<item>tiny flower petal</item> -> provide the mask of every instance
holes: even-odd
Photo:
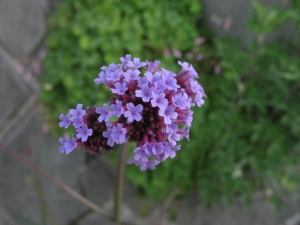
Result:
[[[140,59],[138,58],[134,58],[133,62],[131,61],[129,61],[127,65],[130,67],[137,68],[143,67],[147,65],[145,62],[140,62]]]
[[[116,128],[115,126],[114,128],[113,126],[111,135],[113,139],[114,139],[117,144],[121,144],[126,142],[125,133],[126,135],[127,131],[126,129],[122,127],[122,125],[118,123]]]
[[[59,149],[60,153],[64,153],[66,150],[65,143],[66,143],[68,139],[66,138],[60,138],[59,141],[62,145],[61,146]]]
[[[135,155],[134,158],[136,160],[148,161],[148,157],[152,156],[151,155],[147,150],[147,149],[142,147],[138,147],[133,151]]]
[[[77,146],[76,140],[73,138],[71,139],[69,139],[65,142],[64,147],[65,145],[65,150],[66,154],[68,154],[74,150]]]
[[[127,67],[128,62],[131,60],[131,55],[130,54],[126,54],[125,58],[123,57],[120,58],[120,62],[121,61],[123,66],[126,67]]]
[[[115,89],[111,89],[112,92],[116,94],[123,95],[128,88],[125,82],[122,83],[122,84],[118,82],[116,83],[115,84]]]
[[[142,119],[141,113],[143,109],[143,106],[140,104],[136,106],[133,105],[133,103],[127,103],[126,106],[128,110],[124,112],[124,116],[127,117],[127,121],[130,123],[134,121],[134,120],[139,121]]]
[[[167,89],[170,90],[175,90],[180,86],[178,85],[177,84],[177,80],[173,77],[176,75],[172,72],[165,70],[163,72],[163,79]]]
[[[191,100],[186,93],[182,93],[184,94],[177,94],[173,96],[172,97],[172,101],[174,105],[181,109],[190,108],[191,106]]]
[[[108,145],[112,147],[114,145],[115,141],[114,137],[112,135],[112,128],[108,127],[107,131],[103,132],[103,137],[104,137],[108,138],[107,143]]]
[[[105,83],[106,79],[106,75],[105,72],[101,71],[99,74],[99,78],[94,79],[94,82],[97,84]]]
[[[76,128],[79,128],[83,123],[83,117],[72,117],[71,120],[73,122],[73,126]]]
[[[159,164],[159,161],[155,161],[157,160],[153,161],[149,161],[145,162],[144,163],[140,168],[141,171],[144,171],[149,168],[152,170],[154,170],[156,165]]]
[[[109,73],[107,77],[107,80],[110,80],[116,82],[114,81],[118,81],[123,73],[123,71],[121,70],[116,70],[114,71]]]
[[[110,106],[113,111],[112,110],[112,115],[115,116],[119,117],[124,113],[124,109],[122,105],[122,102],[118,100],[116,100],[116,104],[111,104],[111,106]]]
[[[69,114],[76,117],[82,117],[86,112],[86,110],[82,110],[82,108],[83,104],[77,104],[76,109],[75,111],[75,109],[71,109],[69,110]]]
[[[70,115],[69,114],[65,115],[61,114],[59,117],[59,119],[62,121],[59,123],[59,127],[64,127],[65,129],[68,128],[68,127],[71,123]]]
[[[142,85],[141,88],[141,90],[136,90],[135,93],[137,97],[141,97],[144,102],[149,102],[150,100],[153,96],[152,97],[152,92],[154,91],[153,87],[149,87],[148,85]]]
[[[88,129],[87,125],[85,124],[83,124],[81,128],[79,128],[75,131],[77,131],[76,137],[79,138],[81,138],[81,141],[84,142],[88,139],[88,137],[92,135],[92,129]]]
[[[146,59],[146,62],[148,66],[148,71],[152,72],[156,72],[158,70],[160,63],[161,62],[156,60],[155,62],[148,62]]]
[[[100,115],[98,119],[99,122],[106,121],[104,122],[108,122],[112,114],[112,113],[113,112],[109,111],[108,106],[108,104],[104,104],[103,107],[104,108],[97,107],[96,110],[97,113],[100,114]]]
[[[168,105],[168,101],[165,97],[165,94],[163,93],[159,93],[161,94],[154,92],[152,93],[153,97],[153,100],[152,98],[151,103],[153,107],[166,108]]]
[[[139,74],[142,73],[138,70],[136,69],[134,70],[126,70],[128,71],[124,73],[124,75],[125,79],[129,81],[130,80],[139,80],[140,78]]]
[[[171,105],[165,108],[161,108],[159,111],[159,115],[163,117],[165,122],[165,124],[170,124],[172,123],[171,119],[176,119],[178,115],[179,114],[175,112],[175,110],[176,108],[173,106]]]

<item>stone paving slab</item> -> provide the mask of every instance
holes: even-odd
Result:
[[[39,221],[38,215],[39,207],[36,195],[31,187],[33,184],[33,178],[34,174],[27,168],[26,168],[19,162],[1,150],[0,153],[0,163],[1,167],[0,172],[0,207],[6,210],[7,214],[16,221],[21,223],[23,219],[29,219],[35,221]],[[24,146],[28,145],[19,139],[13,141],[16,143],[12,146],[20,145],[23,147],[18,150],[24,154],[26,150]],[[27,217],[29,214],[29,218]]]
[[[0,0],[0,42],[9,53],[16,57],[21,57],[31,52],[42,39],[44,34],[46,30],[45,15],[45,10],[47,6],[47,0]]]
[[[228,225],[283,225],[299,211],[300,207],[300,196],[296,193],[288,193],[285,198],[285,203],[281,211],[277,211],[270,205],[265,197],[261,197],[253,200],[252,204],[248,206],[244,205],[240,202],[236,201],[231,205],[225,204],[223,203],[211,208],[204,207],[194,194],[186,198],[179,202],[179,217],[178,221],[180,224],[215,225],[217,224]],[[297,225],[298,223],[292,224]]]
[[[7,225],[17,225],[17,224],[4,209],[0,208],[0,224]]]
[[[42,126],[42,115],[39,106],[35,106],[26,112],[20,120],[19,128],[14,133],[12,138],[8,141],[2,140],[6,144],[31,160],[34,161],[38,160],[40,167],[57,179],[83,195],[108,211],[107,212],[112,213],[112,209],[114,180],[114,170],[104,155],[94,156],[90,160],[86,160],[87,154],[80,149],[68,155],[60,154],[58,149],[60,145],[57,138],[53,138],[50,134],[43,133]],[[36,173],[25,165],[1,150],[0,153],[0,208],[5,207],[5,213],[13,218],[16,222],[20,222],[21,218],[30,220],[40,223],[41,219],[40,197],[37,193],[38,187],[35,181]],[[46,205],[48,221],[52,224],[67,224],[86,212],[88,208],[68,195],[58,187],[41,176],[41,184],[43,187],[44,197]],[[124,185],[124,197],[123,218],[127,221],[138,220],[131,208],[132,207],[139,212],[139,207],[135,192],[131,185],[126,181]],[[81,224],[89,223],[90,220],[95,221],[95,215],[84,219]],[[107,221],[107,219],[96,216],[101,221]]]
[[[57,224],[53,222],[58,220],[58,224],[65,224],[73,219],[86,210],[87,208],[61,190],[54,184],[43,178],[41,180],[40,186],[37,183],[36,178],[37,174],[31,169],[11,156],[1,150],[0,155],[0,207],[5,208],[6,212],[16,221],[20,221],[20,217],[25,217],[40,224],[41,210],[40,203],[41,197],[38,192],[41,185],[43,189],[48,217],[50,224]],[[14,135],[14,138],[6,144],[33,161],[39,161],[40,167],[56,178],[72,188],[79,191],[77,180],[79,169],[82,162],[83,155],[77,154],[73,154],[67,157],[60,154],[58,150],[59,146],[57,139],[53,139],[50,134],[43,134],[41,119],[38,109],[34,108],[23,119],[22,129]]]
[[[96,156],[91,156],[87,155],[88,161],[82,168],[79,177],[79,181],[81,189],[84,193],[87,198],[91,200],[107,212],[112,215],[113,213],[114,188],[115,174],[115,169],[108,160],[105,155],[108,154],[104,152]],[[121,218],[125,221],[139,221],[137,215],[139,215],[141,203],[138,199],[136,195],[135,190],[131,184],[125,179],[123,186],[123,202]],[[85,225],[91,223],[84,220],[80,225]],[[104,218],[99,218],[99,225],[103,219]],[[92,221],[94,221],[95,217],[91,215]],[[90,216],[86,219],[90,222]],[[74,154],[79,154],[78,152],[74,152]],[[116,152],[112,154],[117,154],[117,150]],[[82,154],[88,154],[87,152]]]
[[[93,213],[89,215],[80,222],[79,225],[94,225],[98,224],[101,225],[99,224],[108,225],[114,225],[116,224],[104,218],[102,218],[98,215],[94,213]]]
[[[5,122],[13,118],[15,111],[20,110],[20,106],[28,98],[30,94],[30,88],[26,85],[24,80],[20,77],[14,67],[13,61],[4,50],[0,47],[0,94],[1,98],[0,103],[0,134]]]
[[[253,9],[252,0],[202,0],[203,8],[203,24],[207,27],[216,35],[220,37],[232,36],[241,40],[243,44],[250,42],[255,37],[253,33],[248,29],[248,21],[250,16]],[[272,32],[272,35],[268,35],[267,41],[282,40],[287,40],[296,42],[298,35],[296,30],[291,24],[287,24],[286,26],[279,30]],[[281,0],[259,0],[259,2],[269,7],[286,7],[289,1]],[[232,22],[231,27],[227,30],[223,28],[225,18],[231,18]],[[221,24],[220,19],[224,20]],[[217,22],[213,22],[214,19]]]

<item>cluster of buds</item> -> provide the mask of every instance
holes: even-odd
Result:
[[[142,170],[146,170],[147,168],[154,169],[156,165],[170,157],[174,158],[180,147],[177,142],[184,138],[189,139],[189,129],[191,125],[193,112],[190,107],[197,105],[200,108],[204,103],[203,97],[206,96],[201,85],[194,79],[198,77],[196,72],[192,66],[185,62],[178,62],[182,68],[178,74],[160,67],[160,61],[150,62],[141,62],[139,58],[134,58],[132,61],[130,54],[120,59],[122,63],[118,64],[111,63],[108,67],[102,66],[98,77],[94,80],[96,84],[104,84],[108,86],[113,94],[109,104],[104,104],[102,107],[94,106],[82,110],[82,104],[78,104],[76,109],[70,109],[68,114],[59,116],[60,121],[59,126],[66,128],[71,125],[75,128],[75,133],[71,139],[67,138],[60,138],[61,147],[59,152],[68,154],[73,151],[76,147],[82,146],[84,150],[96,155],[101,150],[112,151],[115,145],[127,142],[136,142],[136,147],[133,152],[135,157],[128,159],[127,163],[136,165]]]

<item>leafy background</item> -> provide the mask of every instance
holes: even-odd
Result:
[[[159,165],[155,171],[140,172],[135,166],[127,166],[127,176],[135,186],[141,196],[154,199],[160,199],[172,191],[173,187],[179,187],[182,195],[196,189],[201,199],[209,206],[223,199],[232,201],[236,196],[248,201],[253,193],[259,190],[267,190],[270,201],[277,205],[280,199],[277,194],[282,187],[289,190],[295,190],[299,181],[298,171],[300,144],[300,58],[300,44],[299,40],[300,22],[300,0],[293,0],[289,9],[269,8],[253,0],[254,10],[249,21],[249,28],[255,35],[254,41],[243,45],[233,37],[217,38],[201,26],[201,3],[197,0],[168,1],[150,0],[146,1],[132,0],[125,1],[117,0],[64,0],[50,22],[50,29],[47,39],[48,54],[44,62],[45,71],[42,77],[43,88],[42,97],[46,111],[45,118],[51,126],[54,135],[61,135],[63,131],[57,128],[59,113],[65,113],[79,102],[85,106],[102,104],[110,98],[109,91],[103,86],[95,85],[93,81],[99,73],[99,67],[118,61],[120,57],[128,53],[135,57],[150,61],[160,60],[163,67],[178,71],[177,60],[191,62],[200,75],[199,81],[204,88],[208,97],[203,107],[194,109],[194,118],[189,141],[182,141],[182,149],[175,158]],[[274,42],[267,41],[274,31],[288,23],[292,23],[298,34],[294,42]],[[116,154],[109,154],[114,163]],[[196,41],[204,40],[204,44]]]

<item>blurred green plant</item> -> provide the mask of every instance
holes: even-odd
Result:
[[[174,53],[188,51],[193,45],[193,41],[197,35],[196,24],[199,18],[201,6],[197,0],[169,1],[150,0],[146,1],[132,0],[128,1],[116,0],[67,0],[62,2],[59,8],[50,20],[50,30],[47,36],[46,43],[49,51],[44,63],[46,70],[42,78],[43,84],[42,98],[46,107],[47,120],[51,123],[53,132],[58,133],[56,127],[59,112],[66,112],[68,108],[72,108],[79,102],[89,105],[100,104],[109,98],[108,90],[101,86],[96,86],[93,81],[100,71],[98,67],[114,62],[118,62],[120,57],[128,53],[135,57],[152,61],[160,58],[162,63],[171,69],[175,67]],[[170,53],[170,57],[165,57],[164,51]]]
[[[165,1],[151,0],[144,2],[136,0],[126,1],[114,0],[81,0],[77,1],[65,0],[51,20],[47,43],[49,50],[45,63],[46,71],[42,77],[43,81],[42,97],[45,104],[47,119],[52,126],[52,130],[57,134],[58,115],[66,112],[80,102],[86,105],[99,104],[110,97],[104,86],[97,86],[92,82],[99,72],[99,66],[119,61],[119,57],[123,56],[127,53],[150,61],[160,59],[163,67],[176,68],[176,59],[178,52],[184,54],[180,60],[191,62],[200,75],[200,82],[204,88],[208,97],[204,106],[200,110],[194,109],[194,120],[191,128],[190,141],[182,142],[182,149],[173,160],[166,161],[154,171],[140,172],[138,168],[133,166],[127,166],[127,176],[137,187],[142,196],[159,199],[171,192],[174,186],[179,187],[182,194],[197,188],[203,201],[210,205],[219,202],[222,198],[231,201],[238,196],[250,201],[250,195],[259,190],[265,190],[273,203],[278,202],[277,194],[280,186],[290,190],[294,189],[299,179],[297,167],[300,148],[300,90],[300,47],[299,42],[300,20],[300,0],[294,0],[288,9],[267,8],[255,0],[254,11],[249,22],[249,27],[255,34],[255,40],[245,46],[233,38],[216,38],[198,27],[201,6],[198,1]],[[294,42],[274,42],[266,41],[275,31],[291,21],[295,26],[299,36],[293,38]],[[201,35],[206,37],[195,39]]]
[[[237,40],[230,37],[222,39],[214,38],[212,44],[213,54],[207,59],[202,61],[198,71],[206,65],[214,61],[214,66],[220,66],[221,73],[213,75],[213,71],[202,76],[201,82],[208,95],[207,101],[202,110],[194,114],[202,113],[204,115],[194,118],[192,129],[192,134],[197,141],[183,144],[184,147],[189,149],[191,155],[179,156],[176,160],[186,157],[191,157],[187,161],[193,165],[195,173],[194,180],[200,191],[201,198],[209,204],[218,202],[222,197],[230,201],[236,196],[240,196],[245,200],[249,200],[252,193],[258,190],[265,190],[271,202],[278,206],[281,187],[294,191],[299,181],[300,127],[300,41],[299,37],[300,1],[296,0],[289,9],[267,8],[258,2],[254,2],[254,10],[249,22],[249,27],[256,34],[253,42],[243,45]],[[293,23],[298,33],[290,41],[270,42],[273,32],[289,23]],[[269,20],[269,24],[262,22]],[[182,150],[179,154],[184,154]]]

